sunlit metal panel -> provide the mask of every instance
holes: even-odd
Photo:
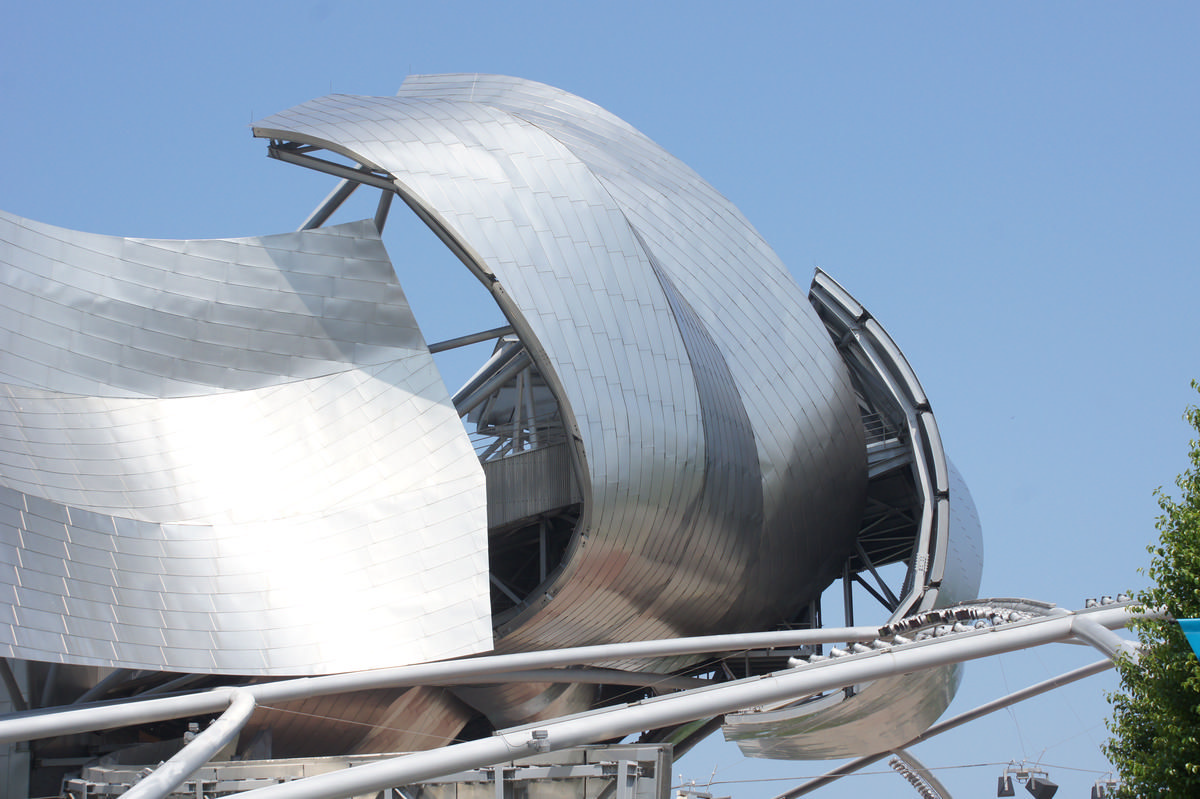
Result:
[[[13,658],[210,673],[299,674],[361,669],[471,653],[490,648],[484,477],[371,222],[262,238],[206,241],[133,240],[79,233],[0,214],[0,325],[6,343],[0,365],[0,535],[0,654]]]

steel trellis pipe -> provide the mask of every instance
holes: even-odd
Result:
[[[229,693],[230,701],[227,711],[177,753],[125,793],[125,799],[162,799],[179,786],[240,732],[249,719],[256,705],[253,696],[245,690],[235,690]]]
[[[810,664],[787,671],[652,699],[616,708],[594,711],[556,721],[501,731],[490,738],[407,755],[342,771],[244,792],[245,799],[333,799],[405,785],[453,772],[492,765],[539,752],[564,749],[760,705],[793,699],[844,686],[1070,639],[1076,614],[1066,613],[910,643],[890,649],[879,649]],[[1135,615],[1123,604],[1078,612],[1106,628],[1122,627]]]
[[[484,675],[501,678],[508,672],[568,666],[616,658],[648,658],[684,654],[699,654],[826,643],[871,641],[879,635],[878,627],[858,627],[797,630],[666,639],[490,656],[451,661],[442,661],[368,671],[300,678],[244,687],[260,705],[366,689],[466,682]],[[202,692],[65,709],[45,709],[0,717],[0,743],[22,741],[219,712],[228,705],[229,688]]]

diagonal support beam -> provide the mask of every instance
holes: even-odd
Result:
[[[396,187],[390,178],[367,167],[355,168],[307,155],[284,144],[273,144],[268,147],[269,157],[315,170],[357,183],[371,186],[388,191],[395,191]]]
[[[298,230],[305,231],[321,227],[329,218],[350,196],[360,183],[344,178],[338,184],[322,202],[309,216]]]
[[[887,602],[882,602],[888,610],[893,611],[899,606],[899,600],[890,589],[879,573],[877,569],[863,547],[860,541],[856,540],[855,545],[858,555],[874,577],[881,591],[887,599]]]

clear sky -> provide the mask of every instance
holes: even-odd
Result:
[[[1197,301],[1200,297],[1200,6],[1187,3],[646,3],[398,2],[6,3],[0,28],[1,209],[68,228],[127,236],[192,238],[255,235],[294,229],[331,187],[331,179],[268,159],[249,122],[328,92],[391,95],[407,73],[500,72],[552,84],[599,103],[657,140],[734,201],[806,286],[815,265],[827,270],[862,301],[906,352],[931,399],[947,449],[972,489],[986,533],[985,596],[1026,596],[1078,608],[1086,598],[1141,587],[1157,509],[1152,493],[1185,467],[1188,432],[1180,417],[1200,373]],[[914,749],[956,797],[990,795],[1003,762],[1040,759],[1066,796],[1081,796],[1108,766],[1099,751],[1113,678],[1102,676],[979,721]],[[440,256],[393,214],[387,244],[430,341],[471,330],[479,320],[460,316],[453,262],[427,269]],[[752,761],[714,740],[678,764],[675,772],[704,784],[716,768],[714,793],[746,799],[773,796],[830,764]],[[968,667],[954,713],[1097,658],[1086,648],[1063,646]],[[817,796],[915,796],[898,775],[850,777]]]

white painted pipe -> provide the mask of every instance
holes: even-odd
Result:
[[[162,799],[183,783],[196,771],[203,766],[223,747],[234,739],[249,719],[256,705],[253,696],[242,690],[233,690],[230,694],[231,701],[227,710],[206,729],[189,742],[177,753],[123,794],[124,799]]]
[[[244,687],[261,705],[367,689],[465,682],[489,675],[502,683],[505,672],[568,666],[612,659],[641,658],[803,646],[813,644],[875,640],[879,628],[865,626],[722,635],[645,641],[472,658],[342,674],[302,678]],[[130,700],[62,710],[46,709],[11,715],[0,720],[0,744],[133,725],[222,711],[229,703],[228,688],[177,696]]]
[[[766,704],[791,700],[840,687],[1070,639],[1075,634],[1072,626],[1077,614],[1067,613],[978,630],[827,660],[782,672],[650,699],[621,707],[598,710],[555,721],[501,731],[489,738],[412,754],[238,794],[246,799],[335,799],[401,786],[459,771],[493,765],[541,751],[565,749]],[[1125,626],[1134,614],[1125,606],[1111,606],[1079,612],[1105,629]]]
[[[1114,662],[1123,656],[1128,657],[1136,662],[1140,654],[1140,650],[1137,644],[1121,637],[1111,630],[1097,623],[1087,616],[1077,615],[1073,617],[1072,628],[1076,637],[1086,642],[1102,652]]]

